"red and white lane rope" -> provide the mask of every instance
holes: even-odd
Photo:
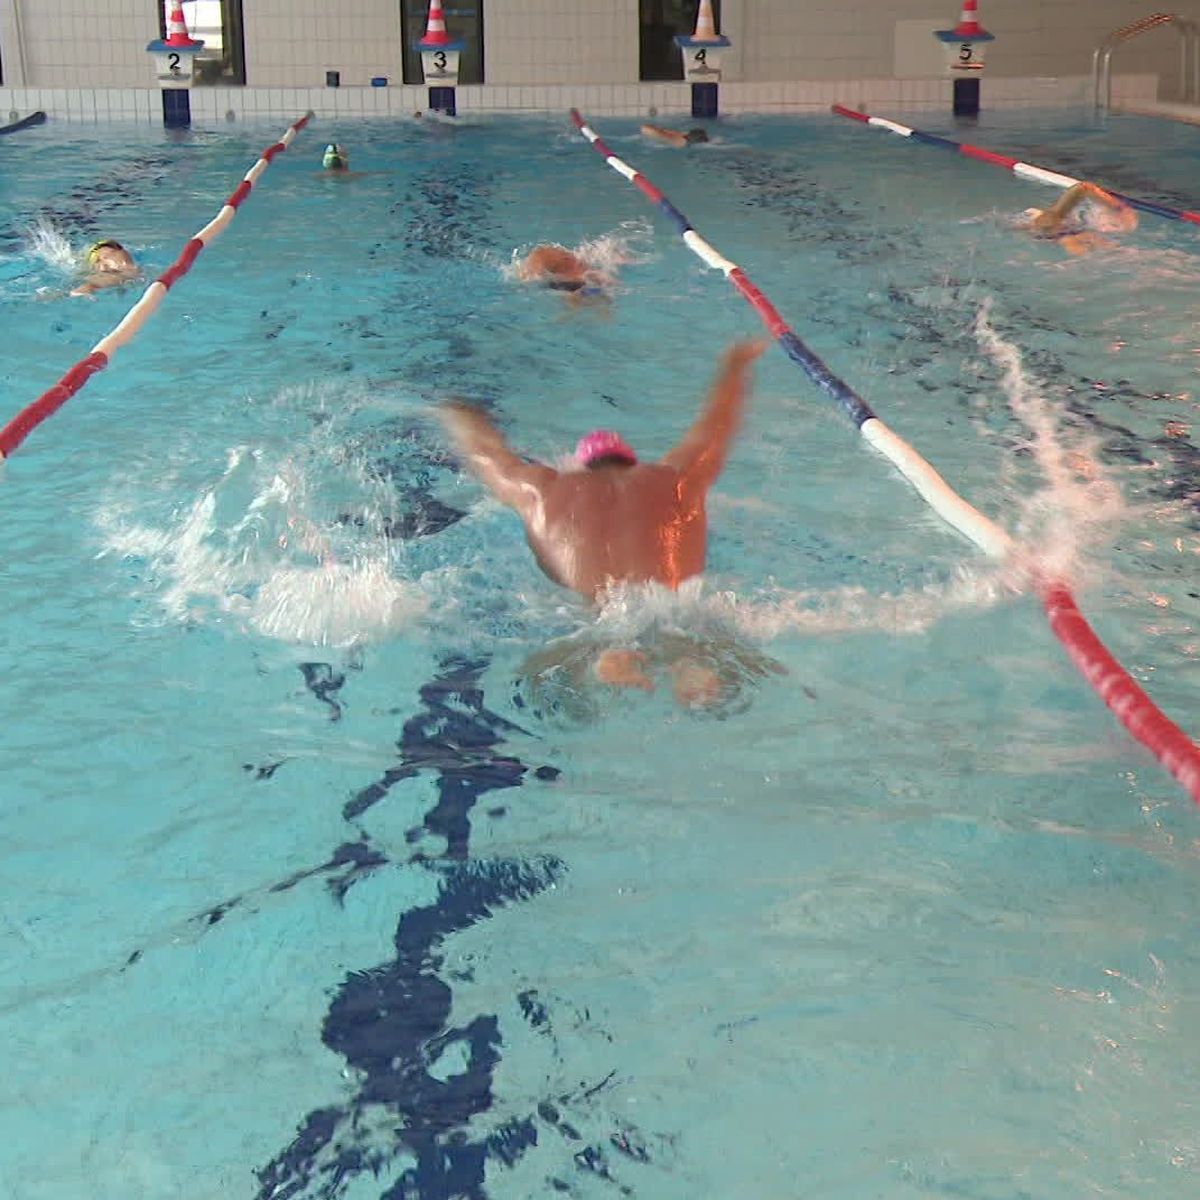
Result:
[[[687,246],[711,269],[720,270],[752,307],[784,351],[854,421],[864,439],[900,470],[936,513],[993,558],[1004,559],[1016,550],[1007,533],[956,493],[925,459],[877,417],[867,402],[836,376],[793,332],[766,297],[737,266],[699,236],[685,216],[646,176],[615,155],[575,109],[570,112],[573,124],[611,168],[631,183],[674,224]],[[1196,803],[1200,805],[1200,748],[1162,712],[1108,651],[1082,616],[1065,582],[1041,580],[1036,586],[1052,629],[1088,682],[1136,740],[1146,747],[1179,782]]]
[[[158,307],[170,288],[187,273],[202,250],[224,230],[275,156],[284,152],[313,116],[311,111],[291,125],[278,141],[266,149],[247,173],[216,216],[190,239],[175,262],[149,286],[117,326],[97,343],[90,353],[71,368],[57,383],[19,413],[0,430],[0,460],[10,456],[32,431],[77,393],[92,376],[107,366],[115,352],[132,339]]]

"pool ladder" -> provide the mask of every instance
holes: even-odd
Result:
[[[1118,46],[1155,28],[1171,24],[1180,35],[1180,58],[1181,102],[1200,103],[1200,26],[1195,22],[1175,14],[1155,13],[1114,31],[1105,37],[1094,51],[1092,73],[1094,108],[1108,111],[1112,99],[1111,62],[1113,53]]]

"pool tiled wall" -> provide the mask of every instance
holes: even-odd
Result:
[[[292,119],[310,109],[320,118],[353,117],[405,117],[426,107],[425,87],[255,88],[192,88],[191,111],[196,121],[234,120],[268,116]],[[827,111],[835,101],[879,112],[950,108],[950,82],[943,80],[865,79],[721,84],[721,107],[724,112]],[[690,108],[690,89],[684,83],[520,86],[491,84],[458,88],[458,113],[560,112],[576,106],[591,116],[687,114]],[[70,122],[123,120],[162,123],[161,101],[157,90],[104,88],[0,88],[0,122],[40,109],[56,120]],[[983,106],[1001,108],[1077,105],[1090,102],[1090,78],[984,79]],[[1155,98],[1158,77],[1151,75],[1114,76],[1114,100],[1149,101]]]
[[[721,28],[734,42],[722,63],[726,82],[824,81],[936,75],[942,73],[932,29],[954,26],[961,10],[960,0],[721,0]],[[0,58],[4,85],[46,88],[132,88],[153,86],[153,73],[145,43],[158,35],[159,14],[166,0],[0,0]],[[639,80],[640,0],[472,0],[483,12],[485,81],[500,86],[632,84]],[[229,0],[242,6],[248,84],[255,87],[301,88],[323,85],[326,70],[340,70],[344,85],[367,85],[374,75],[400,83],[403,40],[400,0]],[[1148,5],[1134,0],[982,0],[980,17],[997,38],[988,51],[990,78],[1076,77],[1090,73],[1092,50],[1107,33],[1149,12]],[[1116,62],[1124,73],[1161,75],[1169,90],[1179,66],[1178,38],[1167,29],[1122,46]],[[410,0],[416,12],[424,12],[427,0]]]

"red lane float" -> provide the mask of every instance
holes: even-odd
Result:
[[[1106,648],[1079,610],[1071,594],[1063,583],[1054,583],[1041,591],[1042,603],[1052,629],[1081,673],[1130,734],[1150,750],[1162,765],[1181,785],[1196,803],[1200,804],[1200,749],[1184,731],[1163,714]]]
[[[57,383],[0,429],[0,461],[9,456],[31,432],[75,395],[93,375],[107,366],[116,350],[128,342],[157,308],[171,287],[187,273],[204,247],[223,231],[272,159],[287,148],[295,137],[314,116],[311,111],[291,125],[280,140],[264,151],[214,219],[189,240],[175,262],[151,284],[118,325],[98,343],[88,355],[69,370]]]

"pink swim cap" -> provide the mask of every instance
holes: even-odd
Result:
[[[580,439],[576,448],[576,459],[584,466],[598,459],[610,456],[621,458],[631,464],[637,464],[637,455],[617,432],[609,430],[594,430]]]

